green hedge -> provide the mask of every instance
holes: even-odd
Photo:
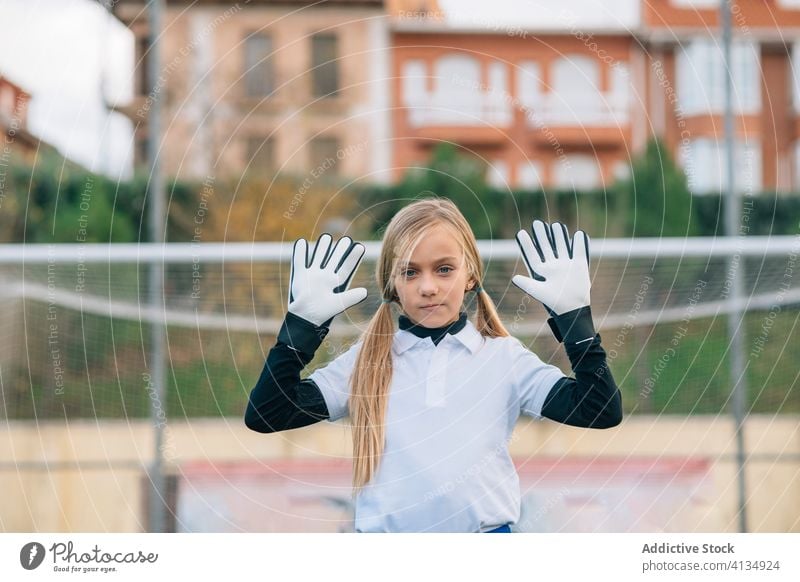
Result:
[[[659,141],[653,140],[633,163],[630,178],[603,189],[581,191],[563,190],[529,191],[490,188],[484,181],[485,165],[450,143],[439,146],[424,167],[411,169],[400,183],[388,186],[369,185],[348,191],[366,214],[362,236],[379,240],[390,218],[412,200],[434,194],[453,200],[465,215],[479,239],[511,239],[519,228],[529,228],[532,218],[565,222],[573,231],[580,227],[596,237],[710,236],[723,234],[725,199],[721,194],[692,196],[687,188],[685,176]],[[1,242],[80,242],[129,242],[149,239],[147,200],[148,175],[137,175],[130,181],[116,182],[52,157],[43,159],[36,167],[12,166],[4,183],[4,197],[0,222]],[[797,234],[800,229],[800,195],[765,192],[741,199],[748,220],[742,234],[761,235]],[[192,240],[191,219],[197,208],[201,185],[173,180],[166,186],[170,218],[167,239],[178,243]]]
[[[675,163],[661,142],[653,139],[640,157],[633,162],[630,178],[603,189],[582,191],[562,190],[533,191],[519,190],[498,190],[488,187],[483,180],[484,166],[451,145],[439,146],[425,167],[411,170],[405,179],[396,185],[363,187],[358,193],[360,204],[372,218],[373,227],[368,236],[379,239],[392,216],[412,200],[434,194],[453,200],[465,216],[479,239],[512,238],[519,228],[528,227],[533,218],[564,222],[573,230],[581,228],[597,237],[711,236],[724,234],[724,201],[723,195],[691,195],[684,173]],[[800,195],[766,192],[742,198],[743,211],[749,217],[741,234],[762,235],[797,234],[800,229]]]

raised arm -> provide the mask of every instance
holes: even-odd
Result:
[[[310,361],[329,330],[325,327],[316,327],[309,322],[291,313],[287,313],[275,345],[270,351],[260,376],[250,395],[244,418],[247,427],[259,433],[269,433],[303,427],[329,418],[329,412],[319,389],[313,381],[300,379],[301,372]]]
[[[329,418],[329,412],[320,390],[311,379],[300,380],[300,372],[311,360],[329,330],[330,323],[336,315],[364,300],[368,294],[365,288],[347,290],[365,251],[364,246],[354,242],[348,237],[342,237],[331,252],[332,237],[325,232],[318,241],[313,255],[309,260],[306,240],[295,241],[289,287],[288,311],[278,335],[276,344],[270,351],[261,374],[250,395],[244,417],[245,425],[256,432],[268,433],[302,427]]]
[[[558,222],[551,225],[535,219],[532,226],[533,240],[527,231],[519,230],[516,238],[530,277],[515,275],[513,283],[543,304],[552,317],[547,321],[558,342],[563,342],[576,378],[564,377],[555,384],[546,397],[542,409],[542,416],[568,425],[591,428],[608,428],[619,425],[623,417],[621,396],[607,363],[599,334],[595,332],[590,306],[589,237],[579,229],[571,242],[566,226]]]

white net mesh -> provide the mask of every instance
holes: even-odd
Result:
[[[63,249],[47,261],[6,260],[0,268],[3,308],[0,312],[0,333],[4,415],[10,418],[132,418],[150,415],[148,380],[152,320],[165,324],[168,377],[166,412],[172,418],[241,414],[285,313],[289,244],[256,259],[226,259],[206,250],[201,260],[184,246],[184,259],[172,257],[165,267],[164,310],[148,303],[149,264],[141,260],[88,261]],[[655,241],[625,242],[636,253],[610,250],[594,240],[592,263],[592,310],[628,413],[721,413],[727,410],[731,394],[730,353],[725,313],[730,307],[730,275],[726,256],[690,240],[685,248],[668,256],[641,250]],[[744,336],[749,411],[777,413],[800,411],[794,353],[800,286],[794,274],[797,252],[785,245],[780,249],[742,255],[735,266],[744,273]],[[546,310],[510,283],[512,275],[525,272],[511,241],[480,244],[487,272],[483,285],[497,305],[507,329],[543,358],[569,371],[569,362],[546,326]],[[351,284],[368,288],[368,299],[336,318],[332,331],[309,368],[323,364],[362,331],[380,301],[373,277],[377,253],[372,247]],[[466,297],[467,311],[474,314],[474,294]]]

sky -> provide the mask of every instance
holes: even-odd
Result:
[[[636,28],[639,22],[640,2],[636,0],[493,0],[438,0],[438,5],[446,15],[446,20],[450,25],[477,28],[502,28],[513,34],[515,29],[524,30],[568,29],[573,25],[587,29],[598,28],[625,29]]]
[[[0,0],[0,73],[32,95],[29,110],[28,130],[33,134],[58,148],[61,153],[93,171],[114,177],[129,178],[132,167],[132,124],[118,113],[109,114],[104,108],[104,100],[121,104],[129,100],[132,94],[133,81],[134,37],[118,20],[107,14],[99,4],[90,0]]]

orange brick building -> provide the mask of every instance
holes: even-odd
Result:
[[[327,159],[336,158],[335,174],[367,180],[399,179],[407,169],[426,161],[437,142],[453,142],[486,163],[489,180],[499,187],[585,189],[602,187],[629,173],[630,162],[654,134],[661,137],[687,173],[694,193],[712,192],[724,187],[723,113],[725,81],[716,0],[532,0],[522,3],[515,0],[336,0],[324,3],[259,0],[247,3],[169,0],[164,26],[163,85],[147,95],[145,60],[147,23],[143,0],[120,0],[113,11],[136,34],[137,95],[127,110],[137,127],[137,160],[144,161],[147,105],[156,95],[165,105],[164,167],[172,174],[197,177],[259,169],[305,173]],[[800,191],[800,87],[794,64],[800,56],[800,0],[741,0],[733,5],[734,42],[732,60],[737,137],[737,187],[746,191]]]
[[[0,135],[3,143],[0,147],[0,170],[4,167],[20,161],[29,164],[33,164],[38,150],[44,144],[36,137],[28,131],[28,109],[31,95],[7,78],[0,75]],[[44,146],[51,150],[51,146]]]
[[[662,135],[683,164],[695,192],[713,191],[726,183],[723,161],[725,75],[722,58],[718,3],[707,0],[652,0],[642,3],[642,26],[645,31],[645,61],[649,75],[646,102],[655,133]],[[800,111],[800,97],[797,72],[798,34],[800,27],[800,3],[796,0],[741,0],[732,5],[731,23],[733,32],[732,67],[734,87],[733,98],[736,132],[736,187],[744,191],[800,191],[797,118]],[[670,87],[674,88],[677,98],[671,96]]]
[[[436,2],[395,2],[393,6],[393,157],[396,175],[425,159],[438,141],[455,141],[488,163],[490,178],[497,186],[519,188],[552,187],[581,189],[604,186],[628,172],[630,162],[652,134],[662,137],[689,177],[691,188],[698,193],[718,190],[724,185],[723,114],[725,80],[716,0],[614,0],[603,3],[571,0],[518,4],[504,0],[481,4],[469,1],[443,0]],[[797,138],[798,86],[792,63],[798,52],[793,37],[800,24],[800,3],[796,0],[744,0],[733,5],[734,42],[732,60],[737,138],[737,188],[754,191],[800,189]]]

